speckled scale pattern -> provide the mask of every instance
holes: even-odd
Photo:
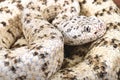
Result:
[[[21,24],[20,21],[20,10],[17,8],[15,3],[13,4],[8,1],[4,2],[6,3],[2,2],[0,4],[0,46],[4,48],[10,48],[10,44],[11,46],[15,41],[17,37],[21,35],[22,31],[20,29]]]
[[[0,72],[0,79],[3,80],[20,80],[18,79],[26,80],[24,79],[30,80],[34,79],[35,80],[43,80],[47,79],[54,73],[59,69],[63,61],[63,39],[62,35],[55,27],[45,20],[41,20],[43,19],[37,14],[37,10],[36,12],[33,10],[24,9],[23,12],[22,12],[17,5],[19,4],[20,6],[20,2],[18,1],[14,2],[16,1],[8,0],[10,1],[4,1],[0,4],[11,8],[11,12],[15,13],[12,15],[9,13],[2,11],[0,11],[4,13],[0,13],[1,16],[3,16],[2,19],[6,21],[6,22],[3,22],[1,19],[1,35],[3,35],[0,39],[4,39],[5,37],[6,41],[6,42],[1,42],[1,46],[2,45],[2,43],[4,48],[0,50],[0,65],[1,63]],[[23,35],[24,35],[25,39],[25,41],[23,40],[20,41],[22,43],[19,48],[15,47],[19,42],[17,44],[16,40]],[[27,10],[29,14],[30,11],[32,11],[30,17],[28,13],[26,17],[26,12]],[[3,19],[5,15],[5,14],[9,16],[5,18],[6,19]],[[6,39],[11,39],[10,40],[9,44],[6,44],[9,40]],[[7,20],[8,21],[12,22],[8,24],[7,25]],[[19,20],[22,19],[21,21]],[[30,24],[29,22],[30,20]],[[5,47],[4,45],[5,43]]]
[[[88,51],[83,59],[84,59],[83,61],[74,66],[72,64],[71,68],[70,66],[64,68],[60,70],[54,75],[52,76],[51,80],[87,80],[120,80],[120,44],[120,24],[120,17],[119,13],[120,11],[118,7],[113,2],[113,0],[77,0],[80,2],[82,14],[89,16],[95,16],[100,19],[104,21],[106,23],[107,27],[107,31],[105,35],[101,38],[92,43],[91,43],[90,47],[89,47],[85,50]],[[74,61],[76,61],[79,59],[73,58],[70,61],[73,59],[74,59],[73,62],[75,65]],[[79,51],[80,49],[78,48],[82,46],[80,46],[74,51]],[[71,64],[71,62],[67,62],[67,65]],[[77,57],[80,59],[82,58]]]
[[[84,16],[75,16],[67,20],[63,20],[60,24],[58,24],[57,28],[62,32],[65,40],[65,44],[70,45],[78,45],[87,43],[95,40],[101,37],[105,33],[106,29],[105,25],[106,26],[104,22],[100,20],[93,16],[88,17]]]
[[[79,16],[80,10],[80,6],[78,0],[2,0],[0,3],[0,48],[0,79],[3,80],[20,80],[18,79],[25,80],[49,80],[49,79],[62,65],[64,57],[64,44],[73,45],[80,45],[85,43],[90,42],[99,38],[105,33],[106,29],[106,27],[103,22],[95,17],[91,17]],[[91,30],[93,30],[92,33],[96,34],[96,30],[99,34],[98,35],[84,36],[74,40],[72,40],[75,36],[80,34],[83,35],[82,30],[89,32]],[[68,28],[69,30],[69,26],[65,25],[67,21],[70,26],[71,24],[75,27],[72,28],[80,27],[77,29],[72,31],[70,35],[67,34],[67,32],[63,32]],[[84,25],[81,24],[88,24],[86,25],[90,27],[86,29],[85,29]],[[76,23],[72,24],[72,19]],[[20,36],[24,37],[24,40],[19,38],[22,37]],[[81,41],[83,39],[82,43],[77,41]],[[67,27],[62,29],[61,30],[62,27]],[[80,28],[81,32],[78,32]],[[85,17],[85,19],[82,18]],[[85,35],[87,34],[86,32]],[[67,39],[65,38],[68,37]]]

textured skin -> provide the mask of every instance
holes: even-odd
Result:
[[[6,13],[4,9],[2,10],[0,15],[3,16],[7,15],[9,16],[5,18],[8,20],[2,19],[0,22],[2,22],[0,29],[2,32],[0,35],[2,35],[0,39],[1,39],[0,41],[5,38],[6,39],[5,41],[0,44],[3,48],[0,51],[0,79],[3,80],[18,80],[20,79],[25,80],[23,79],[32,80],[43,80],[47,79],[54,73],[59,69],[63,61],[63,39],[62,35],[55,27],[45,20],[38,19],[40,18],[35,16],[37,16],[37,11],[33,11],[32,15],[29,16],[29,20],[30,18],[33,19],[29,21],[33,22],[29,24],[25,22],[21,22],[24,23],[20,27],[18,23],[21,23],[19,18],[18,17],[16,21],[16,16],[20,17],[21,15],[21,11],[18,9],[20,6],[19,2],[5,1],[6,2],[1,2],[0,7],[4,8],[4,5],[6,8],[6,6],[10,7],[11,5],[11,10]],[[25,36],[27,43],[27,45],[17,48],[13,48],[11,47],[14,42],[15,42],[18,36],[22,34],[22,29],[23,31],[23,35]],[[23,13],[23,15],[21,19],[26,21],[27,19],[26,12],[26,8]],[[9,21],[11,21],[11,19],[15,20],[11,23],[5,24],[4,25],[2,20]],[[12,12],[12,9],[14,13],[12,16],[9,12]],[[8,29],[10,31],[4,31]],[[7,33],[5,35],[5,37],[3,33]],[[19,26],[20,28],[18,29],[20,30],[17,30]],[[11,40],[6,40],[8,39],[10,39]],[[9,43],[9,44],[7,43],[8,41]],[[7,49],[8,47],[10,49]],[[30,12],[29,10],[28,13]],[[11,28],[13,27],[14,29]],[[14,11],[15,9],[15,13]],[[15,23],[17,24],[14,24]],[[14,32],[15,31],[17,32]],[[38,32],[35,32],[36,31]],[[7,48],[6,47],[7,45]]]
[[[0,80],[20,80],[18,79],[25,80],[49,80],[49,77],[55,73],[61,66],[63,62],[64,53],[63,55],[64,44],[71,45],[80,45],[89,42],[93,41],[99,38],[104,34],[106,30],[106,26],[103,21],[100,20],[95,17],[91,17],[79,16],[80,11],[80,7],[78,1],[76,0],[3,0],[1,1],[0,2],[0,52]],[[25,38],[24,40],[20,39],[18,40],[21,36]],[[70,30],[67,33],[66,30]]]
[[[15,42],[16,38],[20,36],[22,32],[20,28],[21,27],[20,16],[19,17],[20,13],[20,10],[19,9],[15,7],[15,4],[11,5],[10,3],[9,5],[9,1],[6,1],[6,3],[1,2],[0,5],[0,46],[6,48],[10,48],[11,45]]]
[[[95,17],[91,16],[90,17],[80,16],[75,16],[67,20],[63,20],[60,24],[58,24],[57,28],[62,32],[65,40],[65,44],[70,45],[79,45],[87,43],[95,40],[99,38],[105,33],[106,29],[105,24],[100,20]]]
[[[97,16],[97,17],[105,22],[106,22],[107,26],[107,31],[105,35],[100,39],[91,44],[92,45],[85,50],[89,50],[89,49],[91,50],[87,52],[85,57],[82,57],[83,58],[84,60],[79,63],[76,64],[78,65],[73,66],[73,65],[66,67],[63,69],[59,70],[56,74],[52,76],[51,80],[120,80],[120,36],[119,38],[120,34],[120,11],[113,2],[112,0],[79,0],[79,1],[81,5],[81,10],[82,14],[89,16],[93,15]],[[78,59],[74,58],[70,59],[76,61],[78,60]],[[67,65],[71,64],[71,62],[66,62],[68,63]],[[79,48],[75,51],[79,51],[80,50]],[[81,58],[80,56],[79,60]]]

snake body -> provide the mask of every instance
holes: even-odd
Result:
[[[64,54],[64,44],[71,45],[79,45],[93,41],[101,37],[105,33],[106,29],[104,22],[99,19],[95,17],[90,16],[92,17],[79,16],[80,10],[80,6],[78,1],[76,0],[4,0],[0,1],[0,79],[3,80],[20,80],[18,79],[25,80],[48,80],[61,66],[63,62]],[[17,46],[17,39],[22,36],[21,35],[25,38],[25,41],[19,41],[24,45],[20,45],[20,47],[15,47],[16,44]]]
[[[120,36],[119,38],[120,34],[120,11],[119,9],[112,0],[79,0],[79,1],[81,5],[81,13],[87,16],[95,16],[102,20],[106,23],[107,27],[107,31],[105,35],[103,37],[88,45],[89,44],[82,46],[78,46],[73,49],[74,50],[73,53],[71,51],[73,57],[71,59],[71,56],[65,59],[67,65],[63,65],[63,68],[56,73],[56,74],[52,76],[51,80],[89,80],[120,80]],[[74,56],[78,55],[77,56],[77,57]],[[77,54],[74,54],[75,53]],[[79,60],[80,59],[82,60]]]

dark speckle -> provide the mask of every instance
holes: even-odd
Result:
[[[97,2],[97,5],[100,5],[101,3],[102,2]]]
[[[8,58],[8,54],[5,54],[4,57],[7,58]]]
[[[109,23],[110,26],[113,26],[113,23]]]
[[[45,54],[46,55],[48,55],[47,51]]]
[[[96,54],[94,58],[96,59],[99,59],[99,56],[97,55]]]
[[[45,72],[45,75],[48,76],[49,72]]]
[[[49,13],[49,10],[47,8],[47,13]]]
[[[39,50],[44,47],[40,45],[41,46],[39,46],[35,48]]]
[[[42,71],[45,71],[47,69],[44,67],[42,67]]]
[[[98,14],[101,16],[103,16],[103,13]]]
[[[103,2],[106,2],[108,0],[103,0]]]
[[[42,58],[45,58],[45,55],[44,54],[40,54],[41,59]]]
[[[20,57],[19,59],[15,59],[14,62],[15,63],[21,62],[20,61]]]
[[[15,74],[16,70],[14,66],[12,66],[11,69]]]
[[[120,23],[116,24],[119,26],[120,26]]]
[[[111,39],[113,40],[110,42],[114,43],[115,41],[115,39]]]
[[[92,3],[94,4],[96,1],[97,0],[94,0]]]
[[[77,80],[76,76],[72,77],[71,76],[70,80]]]
[[[108,44],[108,41],[104,41],[104,45]]]
[[[111,14],[110,11],[107,11],[107,14]]]
[[[3,11],[0,7],[0,12],[2,12]]]
[[[26,14],[27,17],[31,15],[30,14]]]
[[[1,22],[2,25],[5,26],[6,26],[6,23],[5,22]]]
[[[93,68],[95,71],[99,69],[99,66],[94,66],[94,68]]]
[[[105,71],[106,67],[105,66],[101,66],[101,70]]]
[[[95,13],[96,18],[98,15],[98,13]]]
[[[26,23],[30,23],[30,20],[26,20]]]
[[[42,70],[45,71],[47,68],[47,63],[44,63],[42,66]]]
[[[107,10],[104,9],[101,11],[105,12]]]
[[[84,27],[84,29],[85,32],[90,32],[91,30],[92,29],[88,26]]]
[[[55,0],[56,3],[58,0]]]
[[[44,34],[44,37],[47,37],[47,34]]]
[[[44,25],[41,25],[40,28],[44,28]]]
[[[75,23],[75,21],[72,21],[72,23]]]
[[[54,39],[55,37],[56,36],[51,36],[51,39]]]
[[[65,4],[68,5],[69,5],[69,2],[68,1],[64,1]]]
[[[5,67],[6,66],[9,66],[9,62],[4,62]]]
[[[57,7],[55,7],[54,10],[57,11]]]
[[[109,8],[109,10],[112,10],[113,9],[111,5]]]
[[[107,73],[105,72],[101,72],[103,71],[100,72],[96,75],[100,78],[104,78]]]
[[[82,36],[80,35],[79,33],[78,37]]]
[[[6,44],[4,40],[2,38],[2,43]]]
[[[60,40],[64,41],[63,38],[63,36],[60,36]]]
[[[117,74],[117,79],[120,80],[120,68],[119,71],[115,74]]]
[[[71,2],[74,2],[74,0],[71,0]]]
[[[68,22],[64,25],[62,26],[65,27],[69,24]]]
[[[97,32],[93,33],[96,34],[97,34]]]
[[[114,44],[113,47],[116,48],[117,48],[117,44]]]
[[[72,37],[75,39],[78,37],[76,35]]]
[[[83,0],[82,3],[85,4],[86,2],[86,0]]]
[[[106,27],[106,30],[109,30],[109,27]]]
[[[38,55],[38,52],[34,52],[33,55],[34,56]]]
[[[73,7],[71,7],[71,13],[76,11],[77,10]]]
[[[21,10],[23,10],[23,8],[22,4],[17,4],[17,7]]]
[[[71,30],[72,29],[67,29],[67,32],[70,32]]]
[[[23,76],[18,77],[14,80],[25,80],[26,78],[26,76],[23,75]]]
[[[115,30],[117,27],[117,25],[112,26],[114,27]]]

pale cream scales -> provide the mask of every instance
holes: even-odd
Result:
[[[92,22],[88,24],[87,19],[89,22],[89,17],[85,18],[85,22],[81,22],[80,19],[84,16],[79,16],[80,10],[80,6],[78,1],[76,0],[25,0],[2,0],[0,4],[0,13],[1,17],[0,24],[0,44],[1,48],[0,53],[0,78],[4,80],[16,80],[20,79],[25,80],[23,79],[34,80],[44,80],[49,79],[49,77],[55,73],[61,66],[63,61],[63,57],[64,41],[69,45],[81,45],[81,42],[77,42],[83,39],[82,45],[84,43],[85,43],[93,41],[100,37],[105,33],[105,29],[106,27],[99,19],[95,18],[95,21]],[[93,35],[89,36],[85,36],[76,40],[72,40],[77,37],[76,34],[79,35],[83,35],[81,31],[78,31],[77,26],[80,30],[82,29],[88,32],[94,28],[91,28],[95,26],[94,31],[97,31],[102,32],[98,35],[94,35],[96,36],[94,38]],[[15,48],[13,45],[16,41],[22,34],[25,38],[26,42],[24,46],[20,46],[19,48]],[[72,29],[73,29],[70,35],[67,35],[66,28],[68,28],[70,32],[69,26],[65,25],[67,21],[70,26],[72,22],[72,21],[76,23],[71,25],[73,25]],[[82,25],[81,24],[83,23],[86,25],[89,25],[89,29],[87,28],[81,27]],[[78,24],[80,24],[80,25],[76,26],[74,26]],[[61,30],[62,27],[67,27],[62,29]],[[88,40],[88,37],[92,38]],[[97,26],[94,25],[95,22]],[[67,38],[65,37],[71,37],[69,38],[65,39]],[[103,24],[102,26],[100,25]],[[11,47],[13,46],[14,48]]]

